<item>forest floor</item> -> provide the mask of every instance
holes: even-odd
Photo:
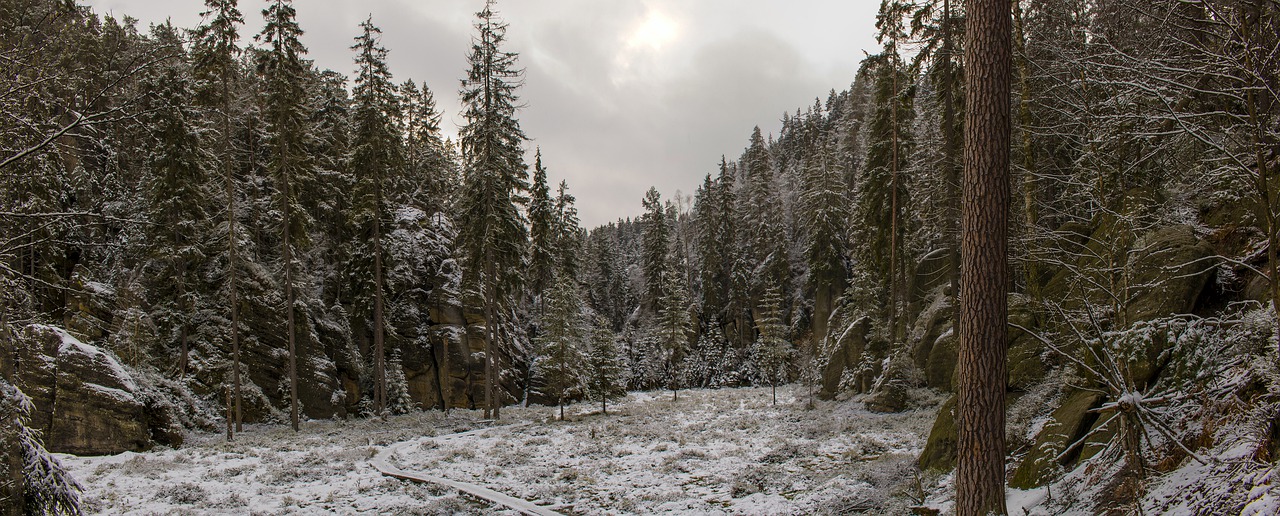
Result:
[[[555,407],[504,408],[502,421],[491,425],[475,411],[422,412],[380,420],[307,421],[296,435],[285,425],[250,425],[229,444],[221,434],[190,434],[184,447],[102,457],[58,456],[84,487],[87,514],[246,514],[331,513],[448,514],[505,513],[446,488],[383,477],[369,463],[386,446],[397,445],[389,460],[395,467],[481,486],[567,514],[668,513],[692,514],[807,514],[864,512],[899,515],[923,498],[940,479],[919,479],[913,462],[923,446],[941,396],[927,391],[912,392],[916,408],[896,415],[867,412],[859,400],[819,402],[809,410],[807,391],[798,386],[779,387],[776,407],[767,388],[684,390],[673,403],[670,391],[634,392],[601,415],[599,404],[581,403],[567,407],[567,421],[560,421]]]

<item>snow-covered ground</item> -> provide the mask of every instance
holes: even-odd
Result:
[[[555,407],[505,408],[502,421],[489,428],[474,411],[426,412],[380,420],[306,422],[297,436],[285,426],[250,426],[230,444],[220,435],[191,435],[183,449],[102,457],[59,456],[86,488],[85,498],[90,513],[132,514],[377,512],[399,514],[483,513],[497,510],[446,489],[383,477],[368,462],[385,446],[399,444],[390,460],[396,467],[483,486],[569,514],[681,513],[726,514],[903,513],[923,495],[913,462],[923,446],[940,398],[921,391],[922,408],[898,414],[870,414],[857,401],[823,402],[807,411],[803,388],[780,387],[778,406],[771,405],[769,389],[682,390],[676,403],[668,392],[633,393],[602,416],[598,405],[587,403],[570,406],[568,421],[557,421]]]

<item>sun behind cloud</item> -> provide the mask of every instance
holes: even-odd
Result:
[[[679,23],[658,10],[649,10],[647,15],[636,28],[632,31],[627,39],[627,47],[632,48],[647,48],[655,52],[661,50],[679,37],[680,27]]]

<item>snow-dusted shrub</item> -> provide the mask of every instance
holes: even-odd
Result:
[[[209,492],[198,484],[183,482],[162,488],[156,495],[156,500],[164,500],[177,505],[193,505],[203,503],[209,498]]]
[[[9,453],[21,453],[23,468],[23,494],[26,514],[77,515],[81,513],[81,498],[82,486],[66,471],[61,463],[44,448],[38,430],[27,427],[25,423],[33,407],[29,398],[19,389],[0,377],[0,433],[5,434],[3,457],[7,458]],[[17,449],[9,447],[11,441],[16,441]]]

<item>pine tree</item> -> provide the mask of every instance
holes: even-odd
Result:
[[[311,163],[306,148],[307,120],[304,110],[308,64],[302,59],[307,50],[299,41],[302,31],[296,21],[296,11],[289,0],[275,0],[262,12],[267,24],[257,38],[270,47],[259,55],[258,70],[264,77],[266,93],[266,120],[270,127],[267,138],[270,151],[268,168],[277,181],[278,202],[282,205],[282,247],[288,344],[290,395],[290,421],[295,432],[299,429],[297,356],[295,323],[294,262],[294,242],[305,238],[305,214],[294,215],[300,208],[297,194],[299,182],[311,173]]]
[[[512,304],[520,285],[520,267],[528,237],[520,207],[527,202],[523,194],[528,190],[522,145],[526,138],[515,116],[519,101],[516,91],[521,84],[522,70],[515,68],[518,54],[502,51],[507,25],[496,18],[492,0],[488,0],[475,25],[478,34],[473,40],[468,59],[471,67],[462,83],[461,95],[466,123],[459,132],[465,178],[460,210],[460,245],[466,260],[469,282],[482,292],[487,336],[485,343],[485,415],[497,418],[500,401],[496,388],[499,372],[497,363],[499,314]]]
[[[561,420],[564,420],[564,402],[583,387],[583,369],[586,362],[583,349],[584,329],[581,318],[582,304],[574,280],[561,275],[548,293],[548,304],[544,318],[544,333],[540,337],[543,375],[547,393],[556,398]]]
[[[424,82],[419,86],[410,80],[401,85],[402,104],[402,131],[404,135],[405,160],[408,201],[429,215],[447,210],[457,188],[456,165],[450,157],[446,142],[442,139],[440,124],[441,116],[432,92]]]
[[[230,320],[233,414],[228,414],[228,427],[234,419],[234,433],[242,430],[242,404],[241,365],[237,302],[237,263],[236,256],[238,236],[236,230],[234,160],[231,144],[233,115],[231,111],[233,82],[239,74],[236,58],[239,48],[236,44],[239,37],[236,26],[244,22],[235,0],[206,0],[207,11],[200,14],[205,21],[193,31],[191,58],[196,102],[216,113],[218,142],[215,159],[224,178],[227,213],[227,285]]]
[[[534,170],[528,212],[529,228],[529,280],[535,299],[539,300],[539,312],[545,312],[545,301],[543,297],[546,289],[550,287],[555,279],[556,261],[556,214],[548,183],[546,170],[542,164],[540,147],[535,154]]]
[[[589,327],[589,346],[586,361],[586,388],[589,399],[601,402],[602,414],[607,415],[607,402],[625,397],[626,393],[625,387],[626,383],[625,370],[621,361],[620,351],[617,346],[617,337],[608,327],[608,321],[598,318]]]
[[[179,347],[178,376],[185,377],[189,368],[190,338],[199,296],[197,273],[205,260],[204,244],[210,231],[205,207],[211,204],[207,189],[207,155],[203,152],[199,132],[199,118],[190,105],[191,94],[188,82],[180,69],[170,67],[151,84],[158,104],[152,112],[150,128],[155,144],[148,163],[150,172],[148,197],[150,226],[148,239],[153,259],[167,263],[166,270],[159,272],[163,291],[173,289],[160,318],[168,320],[178,334]],[[161,26],[161,30],[174,31],[171,26]]]
[[[396,192],[397,175],[393,172],[400,170],[403,154],[398,136],[392,122],[392,116],[398,109],[390,73],[386,65],[386,49],[379,46],[381,30],[374,26],[370,18],[361,23],[362,33],[351,48],[356,51],[357,75],[353,92],[354,108],[354,123],[352,169],[357,175],[358,189],[361,193],[359,207],[360,218],[371,224],[374,301],[372,319],[374,342],[374,411],[383,416],[387,407],[387,384],[384,342],[385,321],[384,312],[384,263],[382,233],[382,220],[391,218],[384,194],[384,187]]]
[[[658,315],[653,332],[657,346],[657,351],[661,353],[660,362],[665,383],[673,394],[673,401],[678,401],[678,390],[684,386],[684,376],[683,367],[688,349],[691,324],[689,295],[682,274],[668,266],[663,277],[663,294],[658,303]]]
[[[786,337],[787,328],[783,320],[781,295],[777,287],[769,287],[766,291],[759,308],[761,316],[757,322],[758,337],[753,350],[754,361],[761,375],[770,383],[773,405],[777,404],[776,387],[785,374],[785,367],[792,351],[792,348]]]
[[[783,289],[789,283],[790,267],[787,259],[786,234],[783,219],[783,207],[779,197],[775,173],[761,132],[758,126],[753,129],[748,147],[743,156],[746,180],[747,195],[739,200],[741,207],[738,218],[750,229],[747,250],[753,272],[751,278],[751,291],[754,296],[761,296],[768,285],[781,285]]]
[[[992,0],[967,0],[966,57],[971,80],[966,95],[961,271],[963,276],[958,313],[960,345],[958,354],[956,423],[958,455],[956,479],[956,510],[959,515],[1005,514],[1005,410],[1008,331],[1008,305],[1007,230],[1009,203],[1010,110],[1012,23],[1009,3]]]
[[[876,283],[875,289],[887,292],[884,306],[889,338],[896,341],[904,330],[905,319],[900,316],[905,304],[906,244],[909,198],[906,179],[903,172],[907,167],[909,136],[910,97],[903,92],[909,81],[902,67],[897,45],[906,38],[903,23],[906,6],[901,2],[885,1],[877,18],[878,39],[884,46],[882,53],[869,57],[865,65],[872,68],[875,78],[874,110],[868,125],[866,156],[856,198],[857,216],[861,231],[860,261]]]
[[[664,296],[664,283],[668,269],[667,256],[670,244],[670,229],[659,193],[655,187],[651,187],[646,193],[642,203],[645,210],[642,221],[643,227],[643,242],[642,269],[645,282],[645,296],[643,305],[649,307],[652,312],[657,312],[659,300]]]
[[[583,238],[584,232],[580,225],[577,208],[575,207],[576,197],[568,192],[568,185],[567,180],[562,180],[557,189],[557,195],[555,199],[556,225],[555,252],[559,273],[573,279],[578,279],[580,264],[579,256],[583,247]]]
[[[805,172],[801,203],[805,236],[805,255],[809,269],[809,288],[813,292],[815,305],[813,326],[815,338],[825,339],[827,332],[827,318],[832,312],[836,296],[842,291],[847,277],[843,252],[848,246],[845,229],[849,215],[847,188],[834,151],[835,143],[829,141],[821,146],[819,155],[810,158]]]

